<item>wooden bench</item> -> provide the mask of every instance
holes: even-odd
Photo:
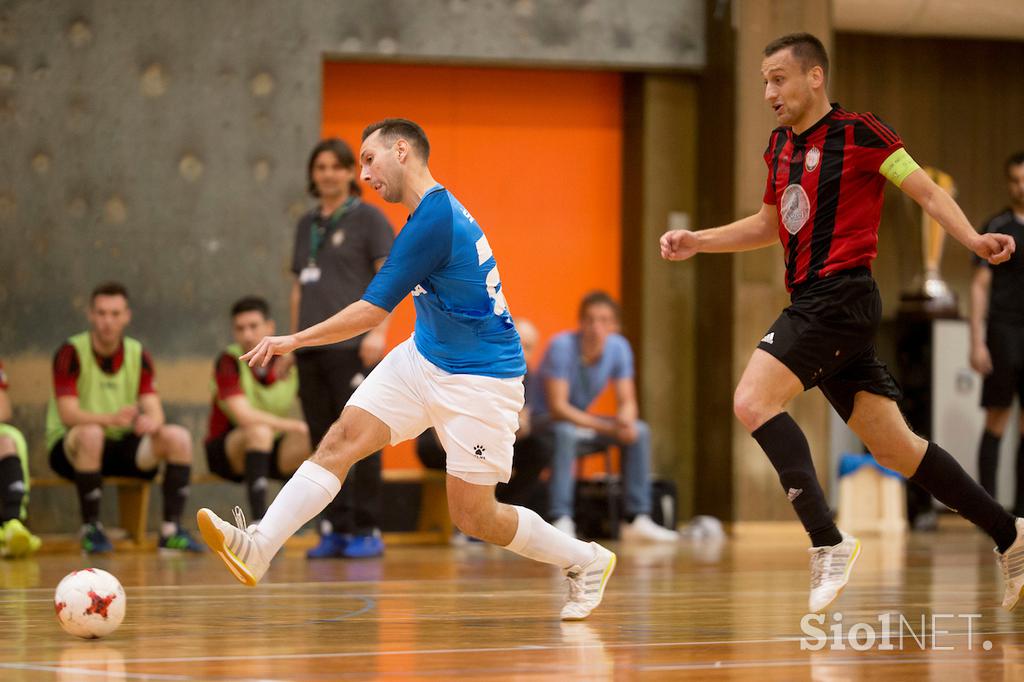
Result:
[[[125,530],[129,538],[137,545],[141,545],[145,538],[150,495],[151,481],[137,478],[121,477],[103,477],[104,484],[115,486],[118,492],[120,526]],[[43,478],[32,478],[30,491],[41,488],[50,488],[64,486],[74,486],[73,482],[57,477],[45,477]]]
[[[384,533],[385,543],[398,544],[447,544],[451,538],[453,527],[447,508],[445,472],[427,469],[384,469],[382,478],[385,483],[420,483],[422,487],[421,501],[416,531],[410,532]],[[141,546],[145,539],[151,486],[148,480],[123,477],[104,477],[104,484],[117,487],[119,510],[119,523],[136,546]],[[31,489],[73,486],[73,482],[57,477],[32,478]],[[192,476],[191,486],[213,483],[221,483],[225,480],[211,474]]]

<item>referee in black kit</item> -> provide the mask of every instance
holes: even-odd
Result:
[[[354,155],[346,142],[332,137],[317,144],[310,154],[307,170],[310,194],[318,200],[318,205],[299,220],[296,230],[292,267],[295,278],[291,295],[291,326],[293,332],[318,323],[359,299],[389,254],[395,233],[381,210],[361,201]],[[359,337],[330,346],[305,349],[295,352],[299,373],[299,395],[314,449],[340,414],[351,395],[368,372],[385,354],[387,320],[382,325]],[[381,486],[381,455],[379,451],[356,464],[339,493],[321,515],[319,544],[307,553],[308,559],[379,557],[384,549],[379,530]]]
[[[985,376],[981,404],[987,413],[978,453],[979,482],[991,496],[996,497],[996,477],[1000,442],[1010,418],[1014,395],[1018,395],[1024,406],[1024,254],[1016,251],[1010,260],[996,266],[977,258],[977,266],[971,289],[971,366]],[[1024,245],[1024,150],[1013,155],[1006,161],[1005,168],[1011,205],[989,220],[982,232],[1008,234]],[[1017,453],[1014,516],[1024,516],[1024,416],[1020,425],[1022,436]]]

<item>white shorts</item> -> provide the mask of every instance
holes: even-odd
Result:
[[[346,405],[361,408],[378,418],[390,428],[392,445],[414,438],[430,427],[434,427],[447,456],[446,473],[473,484],[490,485],[508,481],[511,475],[514,440],[519,423],[518,416],[524,404],[523,377],[499,378],[465,374],[451,374],[432,364],[421,355],[411,337],[393,349],[357,388]]]

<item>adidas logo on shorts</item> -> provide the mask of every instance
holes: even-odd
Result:
[[[473,449],[475,456],[482,460],[485,459],[484,452],[485,454],[485,447],[481,445],[475,445]]]
[[[761,343],[769,344],[773,344],[774,340],[774,332],[770,332],[761,339]]]

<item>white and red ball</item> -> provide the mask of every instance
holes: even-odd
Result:
[[[122,622],[125,614],[126,600],[124,589],[118,580],[111,574],[100,569],[89,568],[69,573],[57,586],[55,594],[55,608],[58,621],[64,630],[75,636],[87,639],[100,638],[113,632]]]

